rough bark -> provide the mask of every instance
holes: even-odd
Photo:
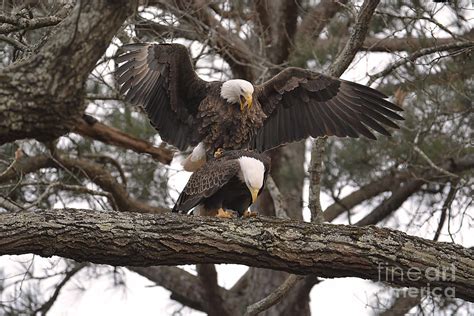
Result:
[[[474,252],[455,244],[436,242],[388,229],[373,227],[359,227],[327,224],[321,225],[271,218],[225,220],[214,218],[173,215],[158,215],[131,213],[101,212],[90,210],[66,209],[62,210],[39,210],[35,212],[5,213],[0,215],[0,255],[14,255],[32,253],[47,257],[56,255],[80,261],[114,265],[129,265],[136,266],[211,263],[233,263],[285,271],[296,274],[314,274],[324,277],[358,277],[377,281],[381,278],[379,267],[398,270],[383,281],[404,286],[422,287],[429,283],[431,287],[455,287],[455,296],[470,301],[474,301]],[[454,274],[448,278],[430,279],[430,270],[443,268],[450,267]],[[422,271],[418,278],[407,278],[408,270],[414,266]]]
[[[104,0],[96,1],[79,1],[72,11],[63,21],[53,28],[47,40],[34,55],[5,69],[0,72],[0,144],[23,138],[35,138],[43,141],[53,139],[64,134],[72,128],[84,110],[84,84],[96,62],[105,51],[110,41],[134,6],[134,2],[124,1],[108,1]]]

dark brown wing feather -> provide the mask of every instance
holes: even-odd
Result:
[[[158,131],[163,140],[177,147],[181,150],[185,150],[187,146],[194,145],[198,141],[193,139],[195,119],[200,103],[207,93],[208,83],[197,76],[192,66],[187,49],[181,44],[152,44],[142,43],[122,46],[125,52],[116,59],[120,66],[116,71],[118,82],[121,86],[120,92],[126,95],[126,100],[134,104],[143,106],[151,122]]]
[[[347,136],[357,138],[361,135],[371,139],[376,139],[370,128],[386,136],[391,134],[384,126],[399,128],[393,120],[404,120],[396,111],[404,111],[400,107],[386,100],[385,95],[369,87],[299,68],[288,68],[263,84],[256,87],[256,96],[267,118],[251,143],[250,147],[259,151],[264,151],[286,143],[303,139],[309,136],[314,137],[328,135],[343,137]]]
[[[234,177],[238,174],[240,167],[238,160],[228,159],[216,159],[207,162],[204,166],[193,173],[185,187],[181,193],[172,211],[175,212],[187,212],[194,207],[202,202],[206,198],[210,197],[214,194]]]

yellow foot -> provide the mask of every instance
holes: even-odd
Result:
[[[248,209],[244,211],[243,216],[245,218],[257,217],[258,216],[258,212],[254,211],[251,211]]]
[[[214,153],[214,158],[217,158],[221,156],[224,152],[223,148],[218,148]]]
[[[216,217],[221,218],[233,218],[233,213],[229,211],[223,210],[225,209],[220,208],[217,213]]]

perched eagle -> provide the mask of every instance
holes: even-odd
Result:
[[[183,151],[189,146],[196,146],[191,155],[184,162],[185,169],[193,171],[217,150],[248,149],[262,152],[285,143],[301,140],[310,136],[314,137],[328,135],[343,137],[347,136],[357,138],[361,135],[371,139],[376,139],[370,128],[384,135],[391,135],[384,126],[399,128],[392,120],[404,120],[396,111],[403,111],[400,107],[386,100],[385,95],[369,87],[299,68],[287,68],[266,82],[255,86],[244,80],[236,79],[223,82],[219,81],[208,82],[199,78],[194,70],[186,47],[179,44],[152,44],[143,43],[126,45],[122,48],[127,51],[116,59],[120,65],[116,71],[121,93],[126,94],[126,101],[143,106],[151,122],[158,131],[162,139]]]
[[[196,207],[194,213],[200,215],[227,217],[230,215],[226,210],[233,210],[240,216],[251,216],[255,215],[247,209],[254,202],[262,191],[268,174],[270,170],[270,159],[267,155],[245,150],[232,150],[230,151],[225,151],[215,158],[212,158],[196,171],[191,176],[173,208],[172,212],[188,213],[192,208]]]

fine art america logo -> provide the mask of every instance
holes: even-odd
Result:
[[[392,282],[396,280],[404,281],[419,282],[423,280],[427,281],[426,285],[418,288],[408,288],[407,290],[395,289],[395,297],[414,297],[429,295],[446,297],[447,298],[455,298],[455,287],[449,287],[433,286],[432,283],[438,284],[440,282],[455,281],[455,273],[456,269],[453,263],[448,266],[430,267],[424,270],[416,267],[410,267],[408,270],[392,266],[385,262],[380,262],[378,265],[378,280],[382,282]]]

